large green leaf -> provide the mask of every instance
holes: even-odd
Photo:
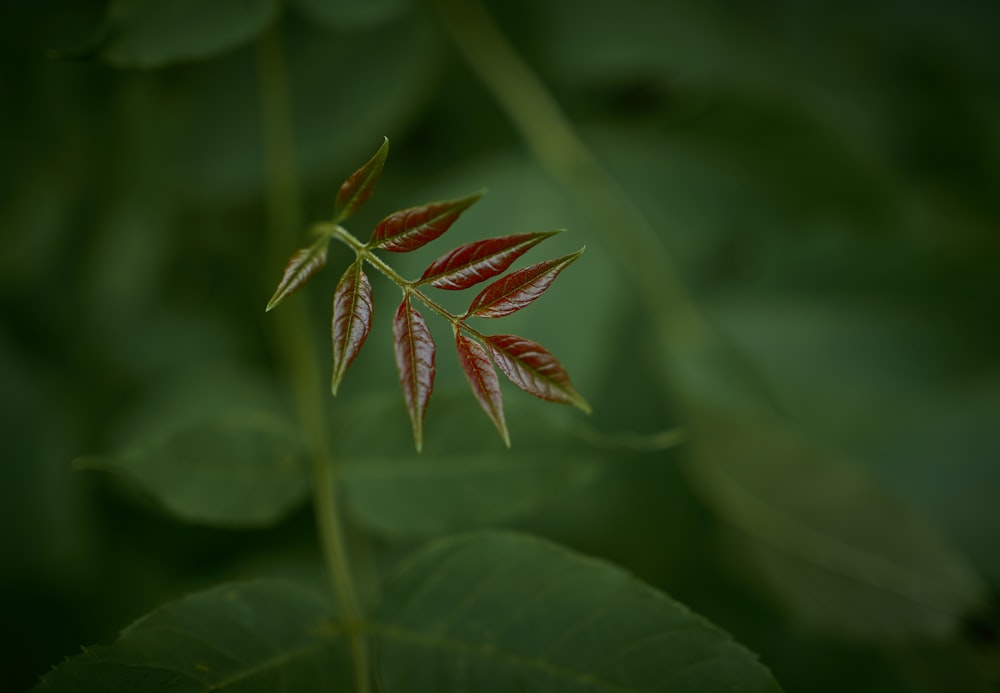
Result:
[[[856,466],[800,436],[772,416],[714,408],[695,408],[692,413],[692,456],[688,468],[708,503],[745,537],[741,550],[778,601],[786,606],[797,619],[819,629],[857,638],[877,639],[913,636],[946,636],[954,633],[963,617],[984,602],[984,585],[965,559],[935,531]]]
[[[80,465],[118,472],[135,481],[173,514],[186,521],[221,527],[262,526],[275,523],[303,500],[307,494],[308,480],[299,442],[288,422],[273,414],[257,410],[232,409],[170,427],[148,436],[120,454],[104,458],[88,458]]]
[[[353,677],[343,629],[338,625],[328,599],[294,583],[272,580],[262,580],[243,584],[226,584],[167,604],[127,627],[112,645],[91,647],[52,670],[37,689],[40,693],[77,692],[123,693],[168,691],[175,693],[202,691],[349,691]]]
[[[102,49],[102,57],[116,66],[148,68],[212,56],[252,40],[276,17],[279,4],[276,0],[214,0],[208,3],[201,0],[113,0],[108,9],[108,35]]]
[[[530,536],[504,533],[482,533],[443,540],[420,551],[400,567],[387,584],[382,618],[377,626],[382,680],[387,693],[402,691],[546,691],[779,691],[779,686],[755,656],[705,620],[614,566],[578,555],[556,545]]]
[[[508,402],[509,426],[513,444],[509,451],[492,430],[492,424],[477,405],[471,393],[436,393],[432,398],[424,436],[425,449],[418,455],[406,435],[387,435],[388,424],[397,421],[404,432],[407,419],[400,395],[357,402],[338,417],[336,436],[348,506],[357,521],[369,529],[389,536],[429,536],[457,530],[501,525],[531,513],[550,498],[568,488],[594,480],[601,468],[593,451],[587,449],[556,419],[538,416],[540,405],[533,401],[522,407]]]

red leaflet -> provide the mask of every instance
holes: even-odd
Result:
[[[493,422],[509,449],[510,440],[505,421],[502,397],[498,379],[492,363],[484,348],[477,342],[456,331],[456,344],[459,360],[469,382],[471,388],[483,409]]]
[[[393,328],[396,361],[405,401],[410,415],[415,444],[418,453],[422,448],[422,434],[424,414],[433,389],[435,370],[435,346],[430,332],[422,316],[412,306],[408,292],[395,313]]]
[[[370,196],[381,173],[387,157],[389,145],[388,139],[384,138],[383,144],[372,158],[365,164],[351,175],[341,186],[336,197],[335,206],[335,224],[345,220],[359,209]]]
[[[435,239],[447,231],[462,213],[482,196],[481,192],[456,200],[436,202],[395,212],[382,220],[373,231],[369,246],[375,248],[380,248],[394,252],[408,252],[416,249]]]
[[[473,300],[466,315],[481,317],[495,318],[509,315],[525,307],[538,298],[551,284],[561,271],[577,259],[584,252],[583,248],[575,253],[559,258],[542,262],[512,273],[496,281],[485,288]]]
[[[572,404],[586,413],[590,413],[590,407],[581,395],[575,390],[565,369],[551,353],[540,345],[530,340],[514,335],[494,335],[484,337],[487,347],[500,370],[518,387],[528,393],[545,400]]]
[[[372,319],[373,309],[372,289],[369,280],[363,271],[362,262],[360,258],[349,267],[340,280],[336,288],[333,300],[332,334],[333,360],[331,391],[335,395],[347,369],[357,355],[369,333]]]
[[[266,307],[266,312],[271,310],[306,283],[314,273],[324,266],[326,262],[329,238],[320,238],[312,246],[296,251],[291,257],[287,264],[282,278],[274,294],[269,301]]]
[[[543,240],[559,233],[559,231],[520,234],[497,238],[485,239],[460,246],[435,260],[424,272],[418,283],[428,283],[437,288],[451,290],[459,290],[467,288],[505,272],[515,260]]]

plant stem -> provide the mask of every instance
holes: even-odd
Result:
[[[277,313],[276,346],[285,367],[290,373],[296,405],[310,451],[313,495],[321,548],[333,591],[349,637],[358,693],[370,692],[369,655],[363,610],[355,588],[338,510],[336,469],[328,444],[324,419],[325,388],[320,387],[319,362],[303,296],[296,301],[289,302]],[[296,173],[293,127],[280,30],[276,25],[258,42],[258,68],[267,166],[266,195],[269,229],[270,258],[284,255],[301,225],[302,217],[298,179]]]

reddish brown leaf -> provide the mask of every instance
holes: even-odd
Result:
[[[395,212],[382,220],[373,231],[369,245],[374,248],[379,248],[394,252],[408,252],[416,249],[435,239],[447,231],[462,213],[482,196],[481,192],[461,199],[431,203]]]
[[[266,307],[266,311],[270,311],[286,298],[303,286],[326,262],[329,238],[321,238],[308,248],[301,249],[295,252],[288,261],[282,278],[274,294],[269,301]]]
[[[491,238],[473,242],[458,247],[435,260],[424,272],[420,279],[421,284],[428,283],[437,288],[451,290],[461,290],[494,277],[506,271],[515,260],[543,240],[559,233],[559,231],[520,234],[497,238]]]
[[[509,315],[527,306],[539,297],[552,283],[561,271],[577,259],[582,253],[584,248],[575,253],[559,258],[545,261],[512,273],[490,284],[477,295],[470,306],[467,315],[479,317],[495,318]]]
[[[333,300],[332,339],[333,363],[331,389],[335,396],[347,369],[358,354],[370,331],[373,311],[372,289],[368,278],[363,271],[362,262],[360,258],[349,267],[340,280],[336,288]]]
[[[480,405],[495,425],[507,447],[510,448],[510,440],[504,417],[503,404],[499,381],[491,361],[484,348],[477,342],[464,335],[460,331],[456,331],[456,346],[460,363],[469,382],[470,386]]]
[[[420,313],[412,307],[408,293],[396,311],[393,326],[393,332],[397,367],[406,405],[410,415],[416,449],[421,451],[424,414],[432,392],[435,373],[435,345],[426,323]]]
[[[589,406],[582,396],[575,390],[565,369],[551,353],[540,345],[530,340],[514,335],[494,335],[484,337],[486,346],[500,370],[518,387],[528,393],[545,400],[571,404],[587,413],[591,411]]]
[[[385,137],[382,145],[373,157],[349,177],[341,186],[336,197],[335,206],[335,223],[341,222],[356,212],[370,196],[382,172],[388,154],[389,142]]]

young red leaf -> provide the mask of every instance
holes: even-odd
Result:
[[[341,186],[336,197],[335,206],[335,223],[341,222],[356,212],[370,196],[382,172],[388,154],[389,142],[385,137],[382,145],[372,158],[350,176]]]
[[[575,253],[559,258],[545,261],[514,272],[490,284],[473,299],[467,314],[478,317],[495,318],[509,315],[527,306],[539,297],[552,283],[561,271],[577,259],[584,252],[583,248]]]
[[[276,290],[266,306],[266,312],[271,310],[286,298],[303,286],[326,262],[329,242],[329,238],[320,238],[312,246],[296,251],[289,260]]]
[[[423,417],[432,392],[435,373],[435,345],[426,323],[420,313],[412,307],[408,293],[396,311],[393,328],[396,362],[406,404],[410,415],[415,444],[418,453],[422,449]]]
[[[337,285],[333,300],[332,336],[333,360],[331,391],[335,395],[347,369],[356,357],[369,333],[371,325],[373,310],[372,288],[368,278],[363,271],[363,265],[360,257],[346,271]]]
[[[590,414],[590,406],[574,388],[566,371],[554,356],[542,346],[530,340],[514,335],[494,335],[484,337],[486,346],[500,370],[518,387],[528,393],[545,400],[571,404],[585,412]]]
[[[495,425],[507,447],[510,448],[510,440],[504,417],[503,404],[499,381],[491,361],[484,348],[477,342],[456,330],[456,346],[459,360],[473,392],[483,409]]]
[[[422,285],[428,283],[437,288],[451,290],[461,290],[494,277],[506,271],[515,260],[543,240],[559,233],[559,231],[520,234],[497,238],[486,239],[462,245],[435,260],[424,272],[419,281]]]
[[[374,248],[379,248],[394,252],[408,252],[416,249],[435,239],[447,231],[450,227],[465,210],[483,196],[481,192],[456,200],[436,202],[395,212],[382,220],[373,231],[369,245]]]

